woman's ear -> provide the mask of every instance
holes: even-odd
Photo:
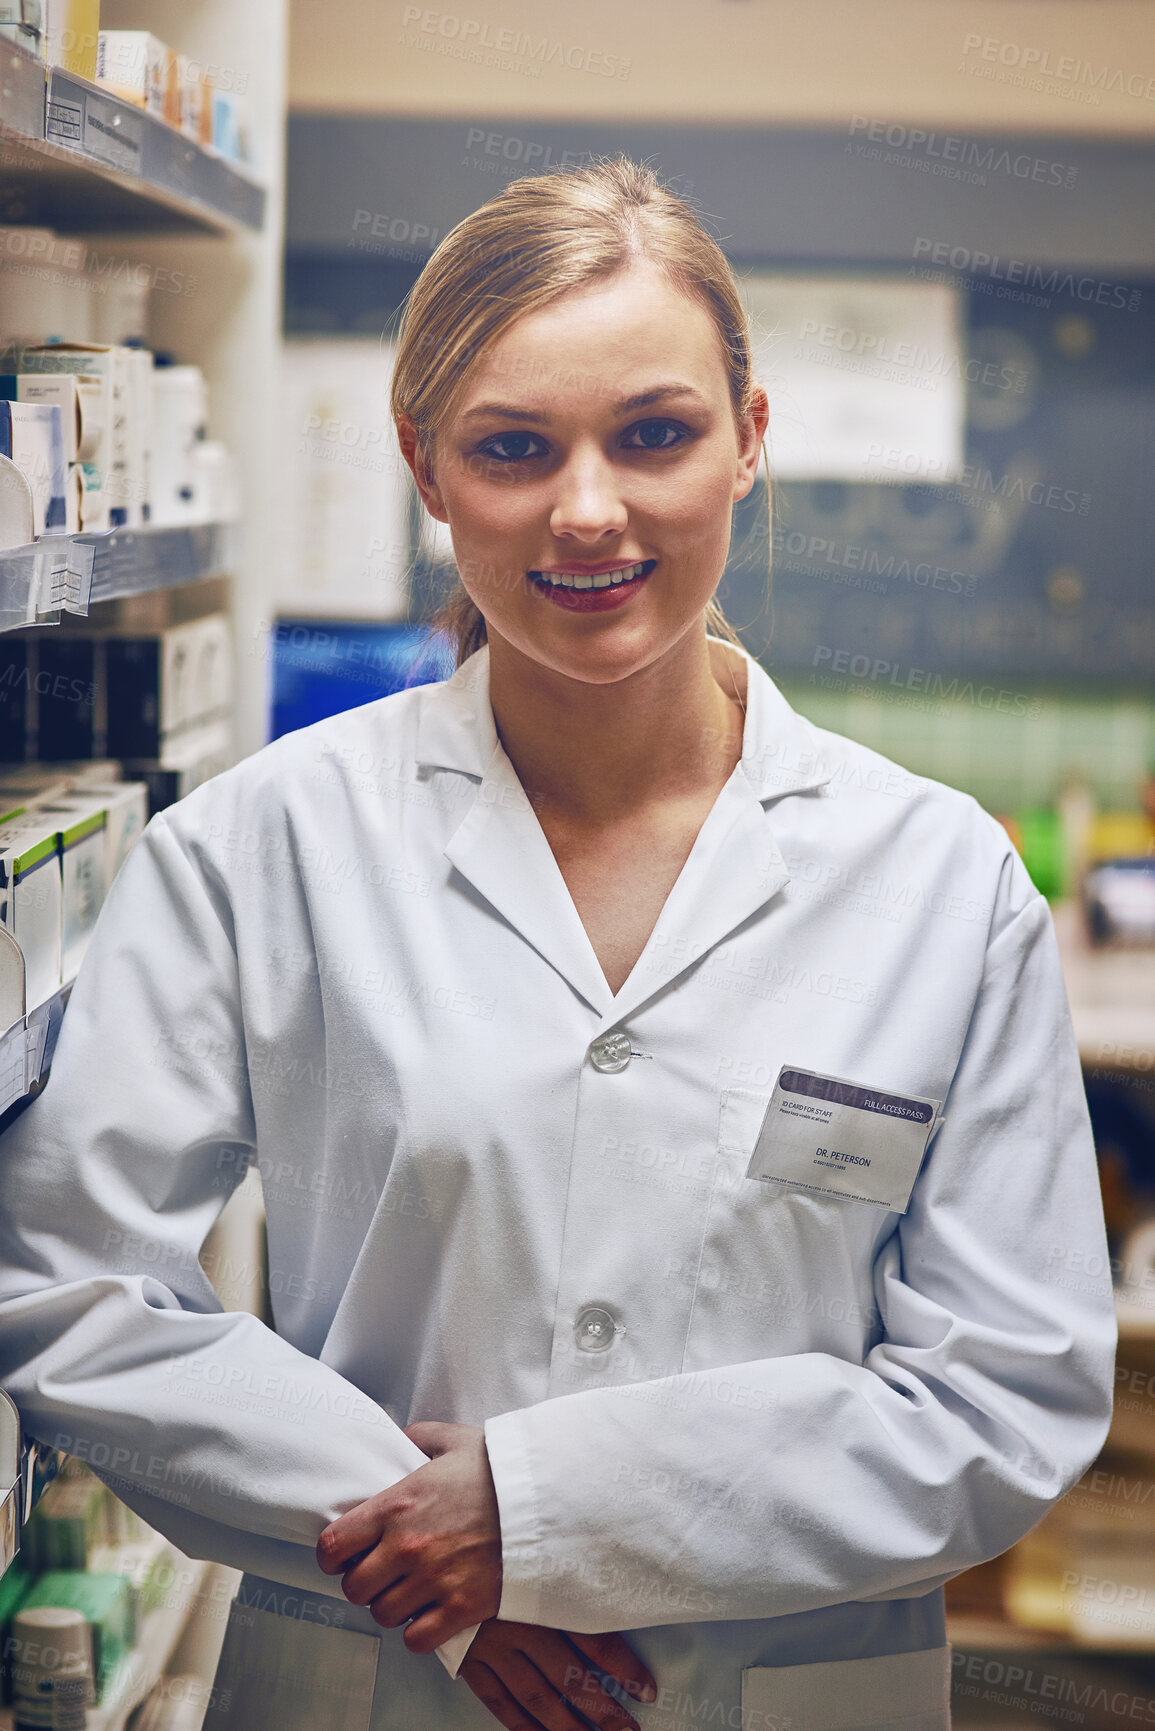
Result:
[[[409,416],[402,414],[397,417],[396,428],[402,454],[412,473],[421,498],[427,509],[434,518],[443,523],[449,523],[447,515],[428,452],[421,443],[416,429]]]
[[[756,385],[752,390],[750,406],[741,423],[739,455],[733,498],[735,502],[746,497],[753,487],[769,417],[769,400],[763,385]]]

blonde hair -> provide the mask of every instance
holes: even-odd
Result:
[[[731,402],[736,422],[749,412],[754,389],[749,323],[730,265],[689,204],[664,188],[650,168],[621,155],[582,167],[517,179],[451,230],[432,254],[406,299],[394,361],[389,409],[395,421],[403,414],[413,422],[419,446],[428,457],[449,419],[472,366],[517,319],[570,291],[615,274],[642,257],[660,266],[676,289],[700,304],[713,320],[726,361]],[[432,621],[453,643],[458,665],[486,642],[485,619],[461,583]],[[714,596],[705,610],[708,631],[742,647]]]

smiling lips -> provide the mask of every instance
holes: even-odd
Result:
[[[624,604],[643,587],[657,561],[648,560],[598,572],[530,571],[528,575],[533,591],[566,610],[586,612],[610,610]]]
[[[533,571],[528,574],[537,581],[568,588],[581,590],[600,589],[631,581],[648,572],[655,561],[643,561],[594,574],[578,572],[572,573],[549,571]]]

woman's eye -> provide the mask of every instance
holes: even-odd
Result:
[[[683,440],[684,431],[678,423],[663,419],[655,419],[639,423],[630,430],[630,435],[638,434],[642,443],[628,446],[626,448],[651,450],[655,451],[672,449]],[[674,438],[667,438],[672,434]]]
[[[533,441],[536,436],[525,432],[512,432],[508,434],[496,436],[481,447],[483,454],[493,457],[498,462],[515,462],[522,461],[536,453],[524,448],[526,441]],[[514,448],[502,450],[502,446]]]

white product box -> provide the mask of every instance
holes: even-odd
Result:
[[[95,464],[81,463],[72,466],[70,484],[74,494],[74,504],[79,530],[86,533],[105,533],[111,528],[108,496],[103,484],[101,472]]]
[[[69,374],[97,381],[100,388],[99,420],[104,427],[103,460],[99,466],[102,490],[107,500],[109,527],[120,527],[127,523],[129,491],[129,430],[133,399],[131,350],[120,345],[77,343],[51,343],[21,347],[16,371],[21,374]]]
[[[31,1010],[49,998],[61,985],[62,887],[57,831],[50,819],[40,819],[30,811],[0,829],[0,920],[20,946],[25,961],[27,1009]]]
[[[0,454],[0,551],[27,545],[34,539],[34,506],[32,490],[28,479],[12,460]]]
[[[69,464],[80,462],[99,462],[105,429],[102,417],[103,401],[103,383],[99,377],[80,374],[55,374],[34,373],[15,375],[15,397],[21,402],[55,405],[60,408],[65,461]]]
[[[117,781],[85,783],[84,792],[99,800],[105,807],[107,815],[105,834],[106,853],[105,862],[106,885],[110,886],[118,871],[148,822],[148,788],[142,781]]]
[[[97,49],[96,82],[122,98],[146,110],[175,128],[181,124],[177,58],[173,50],[147,31],[100,30]]]
[[[192,665],[185,724],[194,727],[205,726],[228,718],[232,711],[234,695],[234,664],[232,623],[228,615],[223,613],[206,616],[191,625],[194,633],[191,649]]]
[[[107,892],[107,809],[102,797],[86,789],[36,808],[36,818],[55,825],[59,856],[62,893],[61,977],[64,982],[75,978]]]
[[[56,405],[15,401],[0,396],[0,453],[10,459],[27,479],[32,493],[34,535],[39,536],[47,532],[66,529],[66,475],[61,413]]]
[[[160,758],[188,731],[224,718],[231,710],[232,647],[231,626],[227,615],[213,615],[150,633],[111,635],[105,645],[107,751],[117,759]]]
[[[152,486],[153,522],[165,526],[185,525],[202,519],[198,516],[196,446],[204,440],[208,409],[206,381],[199,367],[186,365],[156,368],[154,375],[154,416]]]
[[[104,457],[104,382],[97,376],[66,374],[18,374],[14,380],[15,398],[21,402],[55,405],[60,408],[67,470],[65,494],[65,526],[69,532],[101,532],[109,528],[107,496],[101,486],[100,465]],[[14,383],[9,376],[4,388],[11,392]]]

